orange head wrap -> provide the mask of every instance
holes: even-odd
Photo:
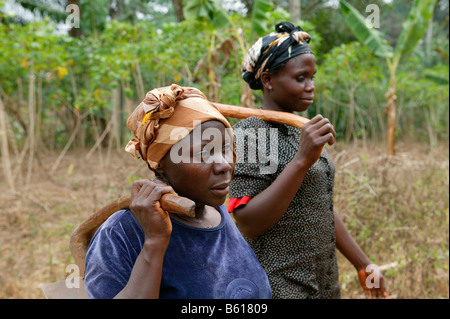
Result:
[[[210,120],[217,120],[223,123],[230,131],[231,138],[233,138],[230,125],[227,120],[212,103],[208,101],[205,95],[198,89],[189,87],[182,87],[173,83],[170,87],[157,88],[147,93],[145,98],[133,112],[127,120],[127,125],[131,130],[135,137],[127,145],[125,150],[137,158],[141,157],[145,161],[147,162],[152,170],[156,170],[159,163],[175,144],[189,134],[197,125]],[[235,161],[235,153],[233,149],[233,157]]]

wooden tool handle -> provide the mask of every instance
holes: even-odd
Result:
[[[260,118],[265,121],[288,125],[296,127],[301,129],[303,125],[309,121],[309,119],[300,116],[292,113],[268,110],[248,108],[218,103],[214,103],[222,115],[226,117],[230,117],[234,118],[243,119],[254,116]]]
[[[160,202],[162,209],[168,212],[174,213],[190,217],[195,217],[195,202],[187,198],[179,196],[175,194],[165,194],[161,197]],[[121,199],[120,203],[121,207],[119,209],[129,208],[131,201],[131,197],[126,197]],[[103,210],[113,211],[117,211],[118,209],[117,205],[105,206]]]
[[[190,217],[195,217],[195,202],[187,198],[172,194],[166,194],[161,197],[160,203],[163,210],[181,215],[184,215]]]

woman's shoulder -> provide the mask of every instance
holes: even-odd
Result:
[[[272,124],[257,117],[250,117],[243,119],[233,126],[233,130],[239,129],[256,128],[268,128],[272,127]]]
[[[92,244],[96,237],[107,237],[111,240],[117,239],[122,240],[136,242],[140,244],[141,240],[141,237],[143,237],[143,231],[139,224],[132,213],[129,209],[124,209],[118,211],[114,213],[99,227],[91,241]]]
[[[117,227],[118,224],[124,224],[131,225],[138,221],[134,220],[134,217],[132,213],[129,209],[123,209],[118,211],[117,211],[110,216],[102,225],[102,228],[113,228]]]

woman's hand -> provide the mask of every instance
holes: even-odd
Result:
[[[333,126],[327,118],[325,118],[321,115],[317,115],[303,126],[300,141],[299,148],[295,157],[302,162],[308,167],[312,166],[319,158],[322,152],[323,146],[327,143],[330,145],[334,145],[336,133]]]
[[[148,180],[134,181],[132,187],[131,202],[129,207],[137,221],[138,221],[143,230],[145,235],[145,239],[158,240],[169,241],[172,230],[172,224],[168,213],[161,208],[160,201],[161,197],[165,194],[174,192],[172,188],[162,183]]]
[[[371,272],[366,271],[366,267],[358,270],[358,276],[360,283],[364,290],[367,299],[381,299],[388,298],[389,296],[387,291],[385,285],[382,273],[377,269],[375,269]]]

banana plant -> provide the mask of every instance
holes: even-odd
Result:
[[[251,27],[250,34],[251,32],[252,42],[254,36],[262,36],[266,34],[268,27],[267,28],[268,17],[268,13],[273,9],[273,4],[271,0],[254,0],[253,4],[251,20]]]
[[[184,0],[183,3],[184,5],[183,10],[184,16],[188,19],[194,19],[203,20],[207,22],[215,29],[220,29],[232,25],[231,19],[216,0]]]
[[[415,0],[411,8],[408,16],[403,22],[402,27],[402,31],[399,37],[395,48],[389,45],[382,33],[372,27],[367,25],[365,17],[360,14],[358,10],[345,1],[341,0],[340,5],[341,11],[349,28],[359,41],[363,43],[374,55],[385,58],[390,76],[389,87],[385,96],[387,100],[386,105],[386,111],[388,119],[386,137],[387,155],[395,155],[395,144],[394,140],[395,136],[396,110],[396,74],[397,68],[402,57],[412,52],[421,38],[424,36],[429,22],[433,16],[433,12],[436,0]]]

